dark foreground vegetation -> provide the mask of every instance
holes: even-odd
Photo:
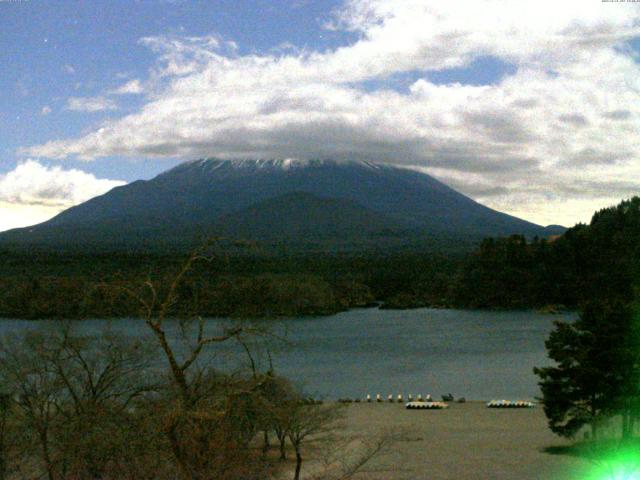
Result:
[[[360,253],[263,253],[258,247],[222,242],[215,260],[197,265],[184,279],[170,313],[179,317],[196,310],[205,316],[230,316],[241,317],[319,315],[382,303],[383,308],[445,307],[519,309],[523,308],[576,309],[596,294],[627,292],[640,271],[640,197],[595,213],[590,225],[578,224],[556,239],[526,239],[521,236],[484,240],[475,251],[462,251],[454,245],[449,249],[413,249],[404,252],[367,250]],[[165,286],[185,261],[185,256],[177,253],[67,251],[61,252],[30,247],[0,250],[0,316],[12,318],[47,318],[122,317],[139,315],[139,305],[123,291],[138,288],[147,278]]]
[[[273,477],[300,479],[303,461],[312,442],[316,458],[321,454],[327,459],[326,468],[315,473],[318,479],[349,479],[386,447],[389,437],[350,440],[349,447],[332,437],[341,408],[310,400],[285,379],[278,376],[260,354],[259,341],[270,336],[269,331],[238,323],[216,332],[207,332],[204,321],[196,317],[181,322],[179,339],[167,333],[165,321],[183,278],[200,257],[194,254],[162,292],[149,283],[139,293],[126,291],[138,304],[148,335],[131,338],[106,330],[94,336],[78,336],[66,322],[52,323],[50,327],[4,338],[0,344],[0,480],[32,478],[92,480],[99,479],[265,480]],[[222,371],[204,360],[203,352],[215,353],[217,344],[236,341],[242,347],[248,367],[234,372]]]
[[[386,439],[367,439],[353,456],[340,458],[329,440],[341,411],[336,405],[316,404],[306,399],[287,381],[269,372],[227,374],[187,364],[188,359],[177,359],[179,368],[167,370],[156,364],[158,352],[152,338],[130,339],[107,332],[91,337],[75,335],[71,330],[58,328],[5,339],[0,348],[0,387],[0,479],[46,478],[51,479],[207,479],[254,480],[273,478],[277,472],[283,478],[299,478],[308,444],[342,461],[342,467],[333,469],[316,478],[348,478],[383,448]],[[222,336],[239,334],[228,332]]]

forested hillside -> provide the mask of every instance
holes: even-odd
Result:
[[[456,282],[454,303],[466,307],[488,307],[511,308],[540,307],[547,305],[564,305],[571,308],[576,307],[586,300],[600,297],[617,298],[627,302],[632,296],[634,287],[640,277],[640,198],[635,197],[614,207],[601,210],[595,213],[589,225],[580,224],[570,229],[563,235],[552,241],[536,239],[528,244],[522,236],[514,236],[504,239],[485,239],[479,249],[466,261]]]

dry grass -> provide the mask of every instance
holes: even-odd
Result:
[[[582,473],[592,467],[587,461],[570,456],[545,454],[545,448],[569,444],[548,431],[542,409],[487,409],[484,403],[469,402],[465,404],[452,404],[449,409],[440,411],[406,410],[402,404],[353,404],[346,411],[344,427],[339,434],[348,437],[373,438],[391,431],[402,431],[401,439],[393,445],[394,454],[378,456],[368,467],[369,472],[354,477],[362,479],[402,479],[455,480],[478,479],[507,480],[573,480],[584,478]],[[312,462],[306,465],[308,472]]]

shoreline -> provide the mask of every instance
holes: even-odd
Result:
[[[501,308],[497,307],[487,308],[468,308],[452,306],[440,306],[434,305],[430,306],[402,307],[384,307],[384,302],[377,302],[371,305],[350,307],[330,312],[321,312],[310,314],[303,314],[291,316],[285,315],[263,316],[202,316],[206,320],[253,321],[294,321],[298,319],[322,319],[349,312],[358,311],[375,310],[397,312],[423,310],[456,311],[506,313],[510,312],[527,313],[535,313],[540,315],[557,316],[576,314],[578,310],[570,309],[550,309],[551,306],[523,308]],[[7,320],[33,322],[52,322],[63,321],[80,322],[88,320],[103,320],[108,321],[129,320],[140,320],[144,317],[126,315],[120,316],[96,317],[91,316],[81,317],[45,317],[41,318],[23,317],[7,317],[0,315],[0,321]],[[174,316],[171,320],[181,320],[189,317]]]

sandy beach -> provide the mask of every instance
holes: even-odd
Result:
[[[353,404],[345,408],[344,428],[340,434],[358,436],[363,438],[375,436],[394,429],[401,430],[403,439],[394,444],[392,453],[378,458],[372,465],[373,469],[381,468],[387,471],[370,472],[359,478],[376,479],[418,479],[441,480],[484,479],[503,480],[576,480],[582,478],[592,465],[583,460],[544,452],[545,447],[565,445],[566,441],[554,435],[548,430],[545,417],[541,407],[530,409],[487,409],[484,402],[469,402],[462,404],[452,403],[449,409],[436,411],[406,410],[401,403],[365,403]]]

